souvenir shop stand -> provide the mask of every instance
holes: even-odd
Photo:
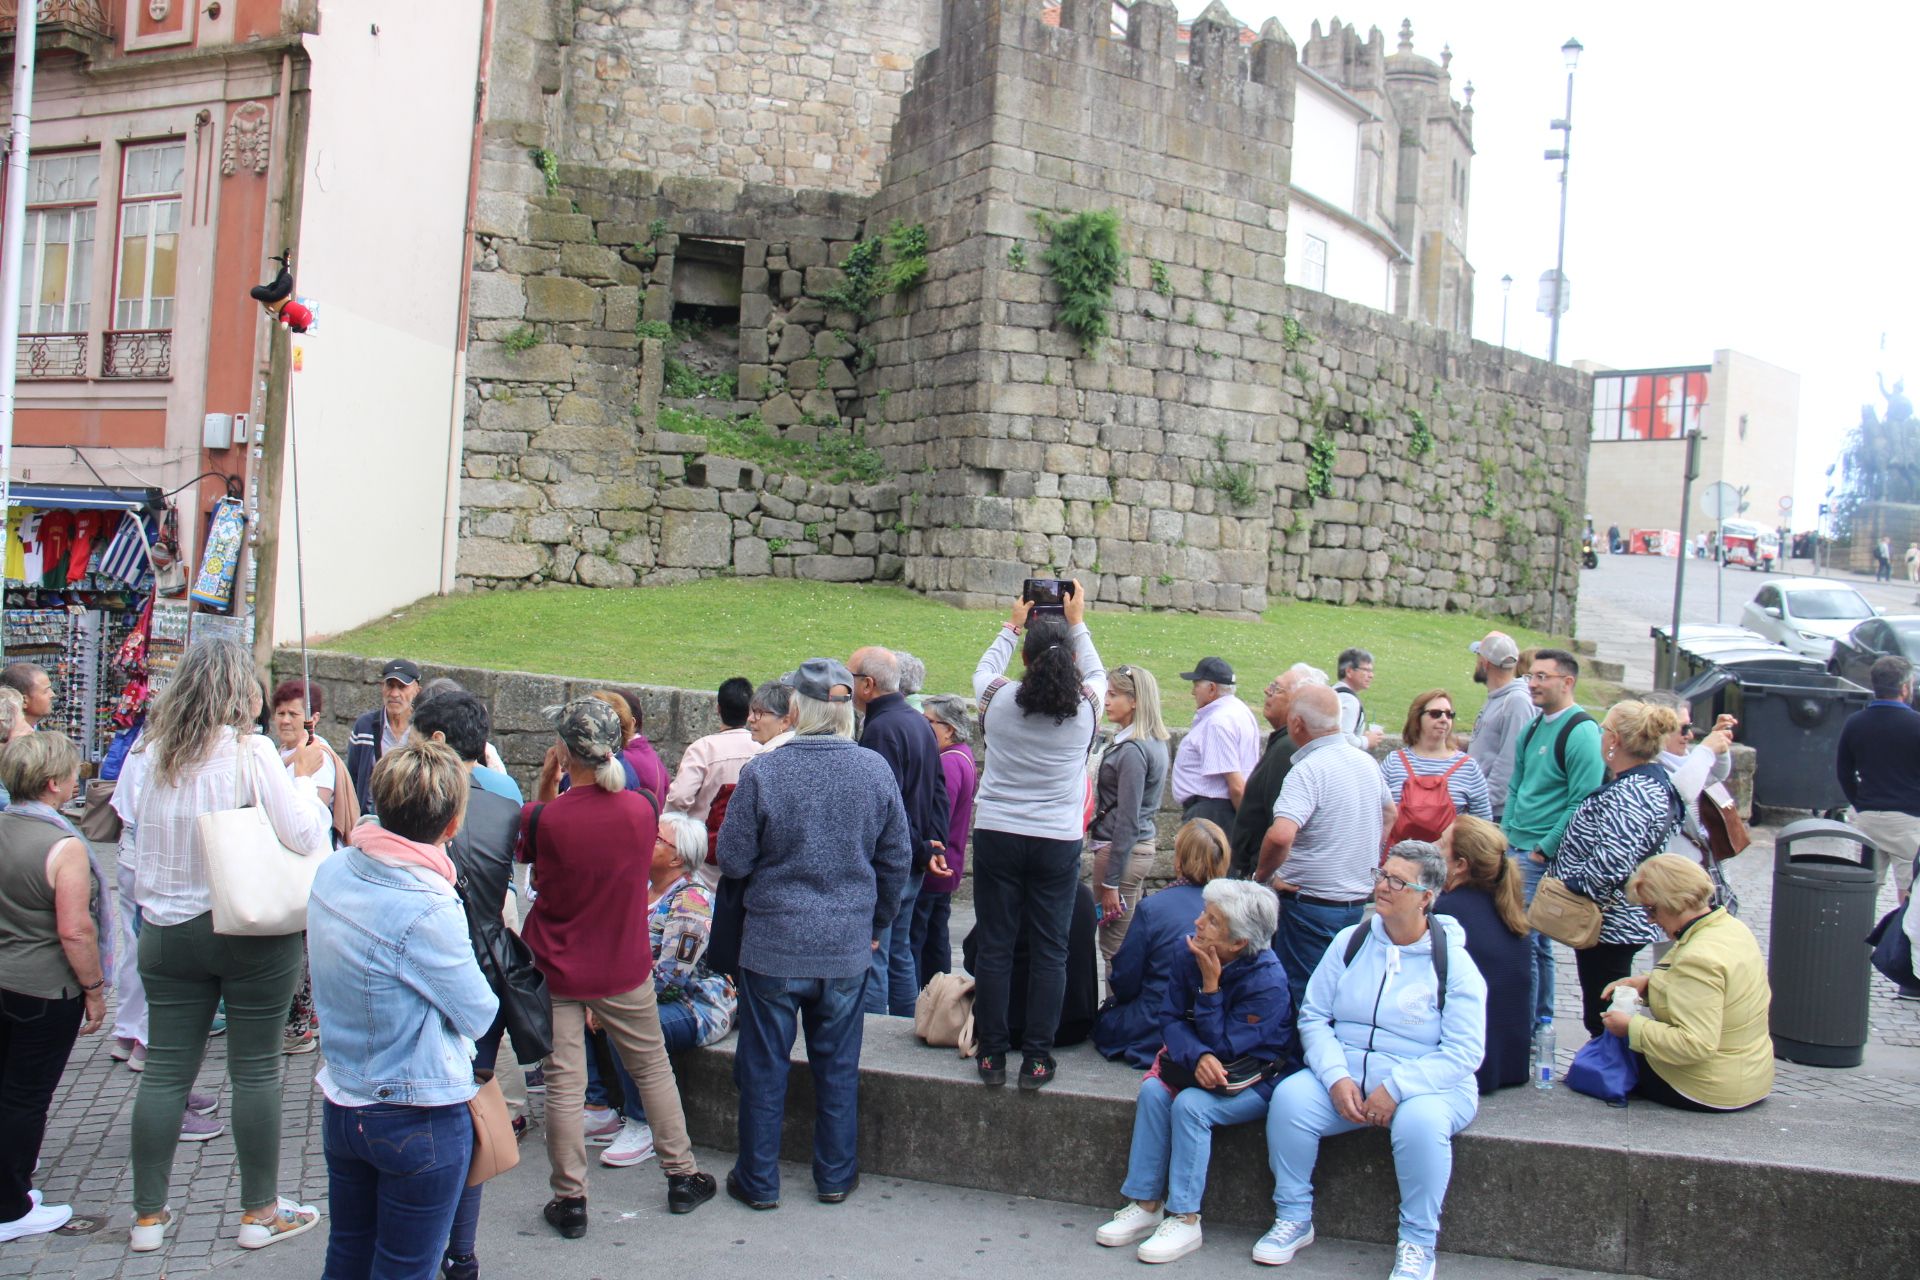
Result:
[[[83,756],[82,777],[93,777],[118,731],[136,722],[151,695],[163,686],[186,644],[188,621],[184,574],[156,573],[153,549],[167,502],[158,489],[17,483],[9,489],[5,548],[4,639],[6,661],[35,661],[49,672],[57,695],[51,724],[72,738]],[[181,598],[171,601],[156,595],[171,586],[177,580]]]

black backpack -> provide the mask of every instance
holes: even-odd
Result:
[[[1582,723],[1593,722],[1593,718],[1581,708],[1575,707],[1565,719],[1556,739],[1554,755],[1557,764],[1564,778],[1566,770],[1567,743],[1573,730]],[[1524,753],[1530,745],[1535,732],[1544,721],[1544,717],[1534,717],[1519,744],[1516,755]]]
[[[1448,945],[1444,929],[1435,917],[1429,916],[1429,931],[1433,938],[1432,963],[1437,983],[1436,1012],[1443,1014],[1447,996],[1448,960]],[[1368,921],[1363,921],[1350,936],[1343,958],[1343,964],[1348,968],[1373,932]]]

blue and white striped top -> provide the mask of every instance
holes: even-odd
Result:
[[[1457,812],[1488,820],[1493,818],[1486,778],[1476,761],[1457,751],[1447,758],[1427,758],[1408,751],[1394,750],[1381,763],[1382,772],[1396,803],[1401,800],[1408,775],[1404,761],[1411,760],[1414,776],[1431,777],[1443,774],[1464,757],[1466,762],[1448,779],[1448,789]]]

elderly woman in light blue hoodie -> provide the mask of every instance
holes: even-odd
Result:
[[[1276,1086],[1268,1111],[1267,1133],[1277,1221],[1253,1248],[1255,1262],[1280,1265],[1313,1241],[1311,1177],[1321,1138],[1372,1126],[1389,1129],[1401,1195],[1398,1241],[1391,1280],[1429,1280],[1433,1276],[1440,1214],[1451,1171],[1451,1137],[1472,1122],[1479,1104],[1474,1072],[1484,1056],[1486,986],[1465,948],[1465,932],[1452,918],[1428,914],[1448,875],[1444,856],[1429,842],[1404,841],[1394,845],[1376,876],[1376,916],[1338,933],[1311,976],[1297,1027],[1307,1067]]]

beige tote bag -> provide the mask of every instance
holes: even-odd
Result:
[[[312,885],[330,850],[308,856],[281,843],[265,809],[258,804],[253,775],[255,763],[244,739],[237,741],[235,808],[202,814],[197,820],[197,834],[207,863],[212,901],[212,923],[215,934],[234,936],[280,936],[304,931]]]

